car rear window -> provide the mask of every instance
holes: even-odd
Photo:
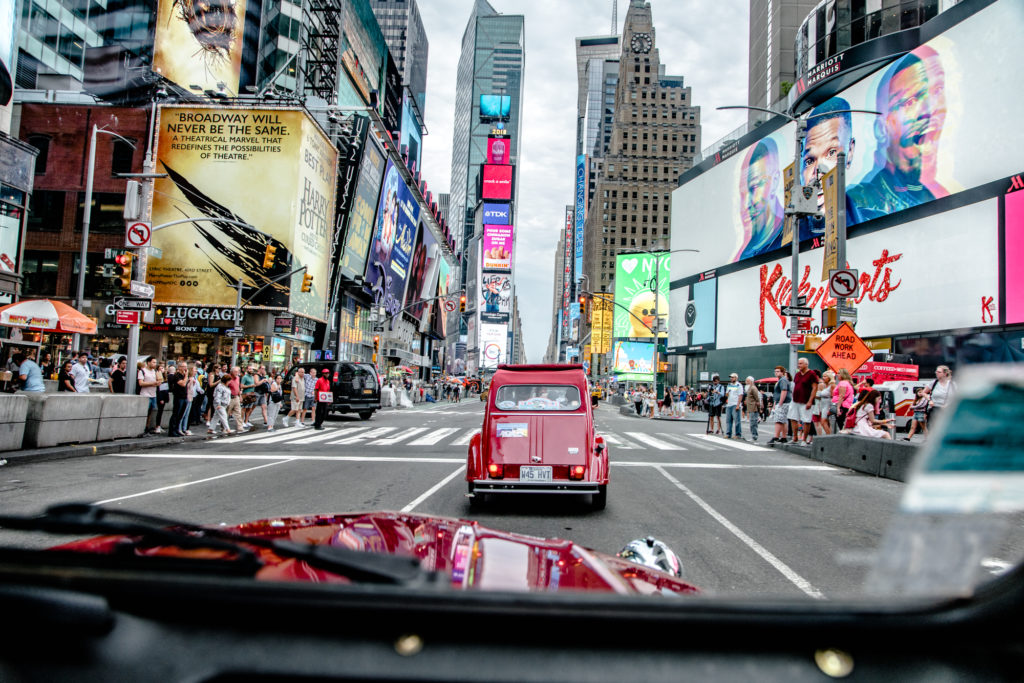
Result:
[[[495,404],[498,409],[505,411],[566,411],[578,409],[581,405],[579,391],[576,386],[568,385],[504,385],[498,388],[495,397]]]

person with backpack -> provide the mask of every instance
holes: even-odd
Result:
[[[755,384],[753,376],[748,376],[745,381],[745,385],[744,407],[749,420],[749,428],[751,436],[751,440],[755,442],[758,440],[758,431],[757,426],[759,421],[762,404],[762,395]]]
[[[725,386],[721,384],[719,375],[715,374],[712,378],[712,385],[709,387],[707,399],[708,409],[709,415],[707,429],[707,434],[722,434],[722,423],[721,421],[722,409],[725,398]],[[717,420],[717,432],[715,426]]]

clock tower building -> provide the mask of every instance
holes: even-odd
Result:
[[[692,105],[690,88],[684,86],[683,77],[667,75],[660,60],[650,2],[631,0],[625,19],[609,147],[600,172],[585,228],[584,274],[590,291],[614,293],[616,255],[622,251],[669,249],[670,193],[677,187],[679,176],[692,166],[701,149],[700,108]],[[608,372],[609,364],[595,355],[595,372]]]

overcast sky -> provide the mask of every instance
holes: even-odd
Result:
[[[528,361],[541,362],[549,338],[555,251],[564,216],[564,205],[573,203],[577,82],[574,37],[609,34],[612,0],[490,0],[497,12],[525,15],[525,89],[518,175],[516,255],[515,274]],[[651,0],[656,42],[668,75],[681,75],[692,90],[692,102],[701,108],[703,147],[709,146],[745,121],[743,111],[715,112],[715,106],[746,103],[747,79],[748,0]],[[449,191],[456,75],[461,40],[472,6],[472,0],[418,0],[429,43],[429,56],[426,106],[428,135],[424,140],[424,177],[433,193]],[[618,31],[622,30],[629,0],[619,0]]]

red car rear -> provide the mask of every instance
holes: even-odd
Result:
[[[504,493],[553,493],[590,494],[595,508],[602,509],[606,506],[608,477],[608,451],[603,439],[595,434],[592,409],[588,394],[586,377],[581,365],[501,365],[491,381],[482,430],[473,436],[469,446],[466,476],[471,504],[480,504],[486,495]]]

